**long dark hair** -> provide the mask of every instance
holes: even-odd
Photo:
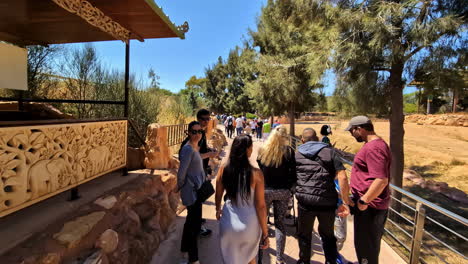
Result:
[[[249,162],[249,159],[247,155],[247,151],[253,144],[251,137],[248,135],[239,135],[234,140],[232,144],[228,163],[223,170],[222,183],[226,191],[226,195],[234,204],[239,204],[237,193],[240,194],[241,200],[247,202],[249,199],[251,192],[252,171],[252,167]]]
[[[198,125],[200,125],[201,124],[197,121],[193,121],[188,124],[188,130],[186,131],[187,135],[187,136],[184,140],[180,146],[178,154],[180,158],[180,154],[182,149],[186,143],[190,141],[190,131],[192,130],[193,126]]]

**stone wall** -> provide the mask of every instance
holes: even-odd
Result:
[[[413,115],[409,115],[405,116],[405,122],[412,123],[416,123],[420,125],[434,125],[455,126],[461,126],[468,127],[468,114],[452,114],[430,115],[425,115],[415,114]]]
[[[179,205],[179,195],[174,192],[176,185],[176,170],[140,170],[133,172],[140,174],[137,179],[102,196],[93,203],[87,204],[81,207],[73,214],[50,225],[41,233],[36,235],[0,257],[0,263],[19,264],[55,264],[62,263],[89,264],[94,263],[131,264],[148,263],[161,241],[165,239],[170,226],[176,217],[176,212]]]

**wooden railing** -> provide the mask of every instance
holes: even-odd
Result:
[[[79,122],[47,121],[40,125],[29,125],[21,124],[4,126],[0,127],[0,217],[4,216],[79,185],[100,176],[126,166],[127,156],[127,120],[113,120],[111,121]]]
[[[167,131],[168,137],[167,135],[168,145],[169,147],[177,145],[182,143],[183,141],[187,136],[186,131],[188,128],[188,124],[181,124],[177,125],[169,125],[164,127],[167,127]]]

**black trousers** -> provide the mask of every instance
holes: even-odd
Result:
[[[227,129],[227,134],[229,138],[232,138],[233,130],[234,132],[234,128],[231,124],[231,126],[228,126]]]
[[[310,263],[311,256],[312,234],[315,219],[317,218],[319,222],[318,230],[322,240],[322,244],[326,260],[326,263],[336,263],[337,253],[336,239],[334,235],[334,226],[335,210],[317,211],[313,211],[307,210],[298,206],[298,233],[297,233],[300,252],[299,253],[299,259],[304,263]]]
[[[198,256],[198,236],[200,232],[202,215],[202,203],[197,201],[192,205],[187,207],[187,214],[186,221],[184,225],[181,244],[181,252],[188,252],[189,260],[191,262],[199,261]]]
[[[364,211],[360,211],[357,207],[352,208],[354,215],[354,241],[356,253],[359,263],[364,264],[366,263],[371,264],[378,264],[379,253],[380,253],[381,240],[384,230],[385,223],[388,215],[388,210],[380,210],[369,207]]]

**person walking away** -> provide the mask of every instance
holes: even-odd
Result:
[[[271,129],[271,124],[266,120],[264,124],[263,125],[263,138],[265,141],[268,137],[270,133]]]
[[[227,123],[227,134],[229,138],[232,138],[233,133],[234,129],[234,118],[233,116],[229,116],[226,121]]]
[[[390,177],[391,155],[388,145],[382,138],[375,133],[373,124],[369,118],[365,116],[356,116],[351,119],[346,130],[350,132],[357,142],[364,142],[363,146],[355,156],[353,163],[351,175],[351,190],[356,206],[351,210],[354,214],[354,239],[356,252],[359,263],[364,264],[378,264],[378,260],[380,252],[381,240],[384,230],[385,223],[388,215],[388,210],[390,202],[390,192],[389,187]]]
[[[225,134],[228,135],[228,126],[227,117],[223,115],[222,124],[224,125],[225,129]]]
[[[257,126],[256,121],[257,120],[253,120],[253,118],[249,123],[252,133],[253,134],[255,134],[256,130],[256,124]]]
[[[250,136],[251,136],[252,130],[250,126],[246,126],[244,130],[244,133]]]
[[[201,126],[202,134],[201,138],[198,142],[199,152],[203,160],[203,166],[205,174],[209,178],[212,173],[212,169],[209,165],[209,159],[217,156],[218,152],[207,147],[206,131],[208,124],[210,120],[210,112],[205,109],[201,109],[197,112],[196,116],[200,126]],[[211,235],[212,231],[202,225],[200,230],[200,236],[205,237]],[[189,138],[187,138],[181,143],[181,147],[179,151],[179,158],[182,149],[186,144],[189,140]],[[204,219],[202,219],[202,224],[203,224],[207,221]]]
[[[256,136],[258,140],[262,140],[262,136],[263,122],[260,118],[257,122],[256,131],[257,129],[256,134]]]
[[[259,167],[263,173],[265,181],[265,198],[267,209],[273,204],[274,214],[274,219],[276,243],[276,264],[285,264],[284,255],[286,236],[286,232],[284,222],[284,218],[287,212],[288,206],[288,202],[292,196],[291,189],[296,181],[296,167],[294,151],[288,144],[288,136],[286,128],[282,126],[278,126],[273,130],[265,144],[260,148],[257,160]]]
[[[310,263],[311,253],[312,231],[316,217],[319,223],[318,229],[321,239],[325,257],[327,263],[336,263],[338,255],[337,250],[336,239],[334,235],[334,226],[335,210],[337,209],[338,195],[335,189],[334,179],[338,178],[341,191],[344,203],[338,209],[338,215],[344,217],[349,214],[349,188],[345,168],[333,149],[326,144],[318,141],[317,133],[311,128],[306,128],[302,134],[302,140],[304,144],[300,145],[295,155],[297,176],[296,191],[295,195],[298,202],[298,227],[299,259],[298,263],[302,264],[306,263]]]
[[[247,135],[240,135],[235,138],[233,142],[227,163],[221,166],[217,177],[215,201],[216,209],[216,217],[219,222],[220,243],[222,256],[225,264],[255,264],[255,259],[260,245],[263,249],[268,248],[269,243],[268,236],[268,230],[266,220],[266,208],[264,196],[264,182],[262,172],[254,167],[248,162],[253,150],[253,143],[251,137]],[[225,192],[224,205],[221,211],[221,201]]]
[[[328,144],[330,146],[332,146],[330,139],[327,137],[332,134],[331,126],[327,125],[323,125],[321,128],[320,133],[322,136],[322,142]]]
[[[236,120],[236,135],[238,136],[242,134],[244,127],[244,121],[242,117],[240,115]]]
[[[199,151],[200,148],[198,144],[202,137],[202,128],[198,121],[192,121],[188,127],[187,143],[182,148],[179,156],[180,160],[180,164],[177,176],[177,183],[183,205],[187,206],[187,215],[183,230],[181,245],[181,250],[184,259],[188,258],[189,263],[194,263],[199,264],[198,253],[197,238],[200,232],[202,215],[202,202],[198,200],[196,190],[198,190],[206,179],[206,175],[203,166],[202,158]]]

